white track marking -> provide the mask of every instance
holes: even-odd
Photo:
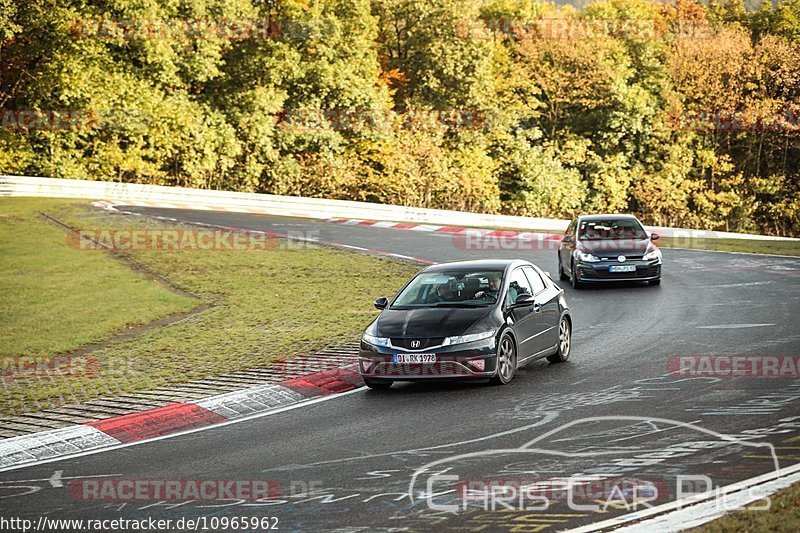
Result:
[[[763,327],[774,326],[774,323],[756,323],[752,324],[723,324],[717,325],[695,326],[699,329],[739,329],[759,327]]]
[[[755,282],[748,282],[729,284],[711,285],[701,286],[697,288],[704,288],[702,289],[711,288],[735,288],[751,286],[758,286],[775,283],[772,281],[757,281]]]
[[[0,468],[0,472],[9,471],[37,466],[69,459],[102,453],[110,451],[168,439],[185,435],[222,427],[264,417],[342,397],[348,395],[365,391],[364,386],[345,392],[326,396],[259,413],[210,425],[134,442],[111,445],[106,447],[52,458],[39,461]]]
[[[718,494],[731,495],[762,484],[766,484],[764,497],[795,481],[800,479],[800,463],[780,470],[738,482],[721,488],[716,491],[711,491],[632,513],[627,514],[607,520],[568,530],[566,533],[588,533],[605,529],[614,528],[621,525],[668,513],[658,519],[649,520],[640,522],[642,525],[659,521],[662,525],[646,529],[625,528],[617,531],[678,531],[685,528],[677,525],[682,516],[691,516],[680,514],[688,511],[693,507],[702,502],[716,502]],[[692,525],[697,525],[718,518],[712,514],[703,522],[697,522]],[[748,502],[743,499],[738,502],[745,506]],[[672,519],[676,523],[672,525],[668,525]]]
[[[800,472],[754,487],[724,496],[722,504],[716,499],[673,512],[616,530],[628,533],[648,533],[656,531],[663,531],[667,532],[680,531],[698,526],[721,517],[727,513],[743,507],[769,496],[779,490],[787,487],[800,480]]]
[[[120,444],[120,441],[93,427],[86,425],[77,425],[4,439],[0,443],[0,471],[6,468],[10,468],[21,461],[26,461],[30,464],[41,464],[42,461],[56,458],[62,455],[64,450],[75,452],[82,452]]]

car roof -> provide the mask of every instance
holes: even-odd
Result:
[[[448,262],[431,265],[423,270],[427,272],[433,272],[451,270],[504,270],[511,266],[524,265],[531,264],[527,261],[516,259],[485,259],[483,260],[475,260]]]
[[[582,215],[577,218],[580,220],[598,220],[603,219],[614,218],[633,219],[638,220],[634,215],[628,214],[618,214],[610,213],[608,214],[602,214]]]

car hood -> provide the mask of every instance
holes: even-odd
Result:
[[[578,244],[577,248],[582,251],[600,257],[616,257],[620,255],[643,255],[655,248],[649,239],[623,239],[619,240],[610,240],[582,241]]]
[[[425,308],[405,310],[399,310],[387,309],[383,311],[374,324],[375,335],[380,337],[401,338],[431,338],[455,336],[464,334],[471,326],[491,312],[492,307],[482,307],[473,309],[461,308]]]

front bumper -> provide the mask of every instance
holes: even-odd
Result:
[[[582,282],[632,281],[647,281],[661,278],[661,261],[657,260],[646,261],[642,260],[631,260],[624,263],[613,261],[585,262],[577,262],[576,267],[578,280]],[[619,265],[634,265],[637,270],[630,272],[611,272],[610,267]]]
[[[474,342],[442,347],[433,347],[421,350],[410,350],[405,348],[376,346],[369,344],[362,340],[359,353],[359,373],[365,378],[380,380],[407,381],[434,379],[483,379],[493,377],[496,372],[496,339],[492,338]],[[437,359],[435,363],[394,363],[395,354],[413,354],[426,355],[435,354]]]

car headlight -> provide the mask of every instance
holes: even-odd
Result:
[[[390,346],[390,339],[388,338],[372,336],[371,334],[364,333],[363,337],[363,341],[369,344],[376,346],[381,346],[386,347]]]
[[[589,262],[597,262],[601,260],[596,256],[595,255],[579,251],[576,252],[576,256],[580,261]]]
[[[496,333],[496,330],[491,330],[483,332],[465,335],[448,337],[443,340],[443,346],[473,342],[493,337]]]
[[[661,260],[662,258],[662,254],[660,250],[661,249],[655,249],[652,251],[647,253],[643,256],[643,260],[647,261],[652,260]]]

